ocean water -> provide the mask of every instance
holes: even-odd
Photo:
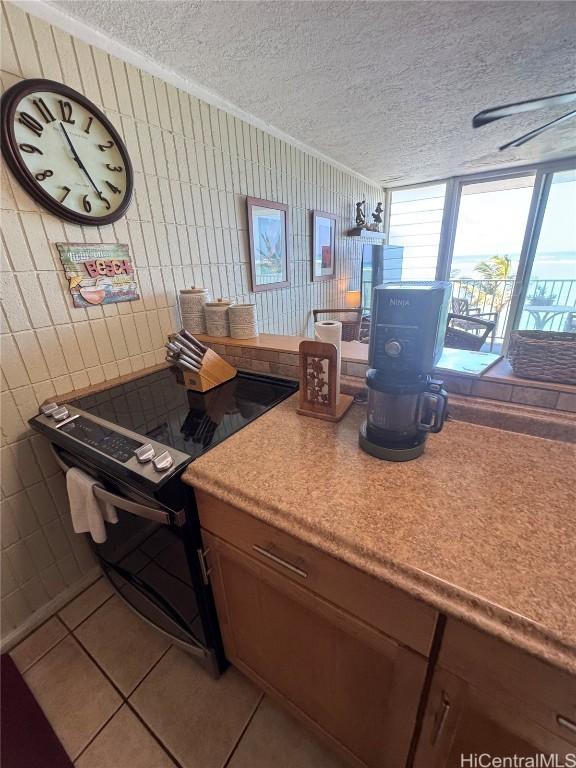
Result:
[[[576,252],[565,251],[537,253],[534,263],[531,276],[531,280],[576,280]],[[495,254],[488,254],[484,256],[457,257],[453,259],[451,275],[453,279],[463,279],[468,278],[477,279],[482,277],[475,269],[477,264],[489,258]],[[498,254],[502,255],[510,255],[513,266],[511,277],[515,274],[519,260],[520,254]]]

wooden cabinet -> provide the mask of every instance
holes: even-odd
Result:
[[[304,587],[404,645],[425,656],[429,655],[439,614],[432,607],[389,585],[249,515],[201,491],[195,491],[202,528],[256,559],[289,580]]]
[[[526,757],[540,753],[559,756],[558,765],[566,755],[576,753],[576,680],[567,674],[554,669],[515,648],[455,621],[449,621],[433,678],[418,744],[414,768],[462,768],[461,755],[488,754],[501,757],[521,756]]]
[[[352,765],[374,768],[402,768],[406,764],[417,716],[437,614],[428,606],[203,493],[196,494],[211,580],[226,653],[230,661],[340,751]]]
[[[417,709],[426,669],[425,659],[276,572],[222,540],[205,533],[211,576],[226,653],[232,662],[262,687],[288,704],[294,712],[331,740],[356,764],[384,768],[398,768],[405,764],[416,719]]]
[[[377,768],[462,768],[461,756],[488,754],[500,757],[559,754],[559,759],[576,752],[576,678],[551,666],[486,633],[449,617],[441,641],[436,630],[438,614],[429,606],[291,536],[205,494],[196,493],[212,585],[226,652],[229,660],[341,752],[353,766]]]

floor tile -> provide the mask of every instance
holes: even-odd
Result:
[[[24,674],[26,682],[52,725],[62,744],[73,760],[121,704],[121,699],[112,686],[72,636],[68,635]]]
[[[130,709],[125,704],[97,736],[75,763],[76,768],[174,768],[173,762]]]
[[[194,658],[173,646],[132,696],[130,701],[149,726],[184,768],[221,768],[242,733],[260,698],[260,692],[236,670],[231,668],[218,680],[214,680]]]
[[[265,696],[229,763],[228,768],[294,768],[346,768],[347,763],[322,743],[312,734],[271,700]]]
[[[68,633],[67,629],[58,618],[53,617],[30,635],[13,649],[10,654],[20,672],[24,672],[53,647]]]
[[[59,616],[70,629],[74,629],[92,613],[97,608],[115,592],[106,578],[101,578],[89,587],[63,609],[59,612]]]
[[[74,631],[75,635],[93,657],[125,695],[129,694],[144,677],[170,645],[171,641],[140,618],[118,597],[114,596],[106,602],[78,627]]]

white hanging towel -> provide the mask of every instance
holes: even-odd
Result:
[[[74,532],[79,533],[89,532],[96,543],[104,543],[107,538],[105,522],[114,523],[118,522],[117,512],[113,506],[97,499],[93,492],[94,487],[103,487],[87,473],[75,467],[68,470],[66,474],[66,481]]]

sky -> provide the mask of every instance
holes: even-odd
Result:
[[[509,255],[517,265],[522,245],[532,192],[532,186],[489,193],[462,195],[452,268],[460,270],[459,276],[474,276],[473,269],[478,260],[494,254]],[[576,173],[572,172],[570,176],[563,174],[556,177],[551,187],[533,269],[532,277],[576,279]]]

